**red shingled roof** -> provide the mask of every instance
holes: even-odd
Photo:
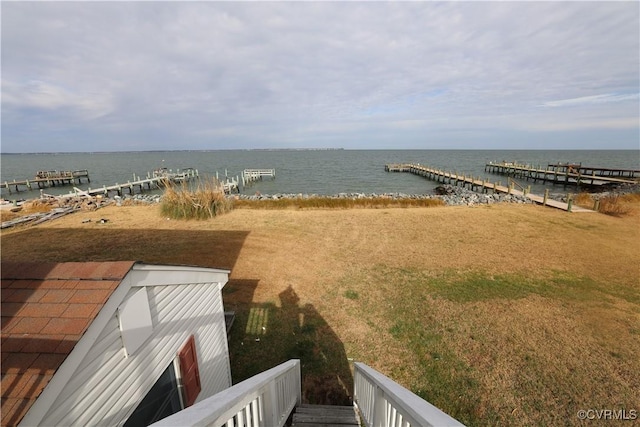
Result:
[[[1,315],[2,319],[1,336],[1,425],[15,425],[19,423],[89,326],[109,297],[133,266],[134,262],[17,263],[3,262],[1,268]]]

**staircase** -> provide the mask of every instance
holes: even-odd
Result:
[[[345,407],[302,404],[300,360],[294,359],[283,363],[190,406],[153,424],[153,427],[198,426],[205,427],[218,427],[222,425],[229,427],[247,426],[258,427],[284,427],[291,421],[291,427],[351,427],[364,425],[369,426],[434,426],[465,427],[461,423],[384,375],[359,362],[354,362],[354,406]]]
[[[310,405],[303,404],[296,407],[293,417],[292,427],[339,427],[360,426],[359,419],[353,406]]]

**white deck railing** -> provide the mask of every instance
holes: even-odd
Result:
[[[265,177],[269,177],[275,179],[275,169],[245,169],[242,173],[242,182],[244,187],[249,184]]]
[[[464,426],[460,422],[448,415],[410,391],[378,372],[364,364],[357,362],[354,365],[354,402],[357,406],[364,422],[367,427],[400,427],[457,426]]]
[[[294,407],[301,402],[301,383],[300,360],[291,360],[259,374],[197,403],[186,409],[152,424],[156,427],[194,426],[229,427],[243,426],[250,427],[283,427]]]

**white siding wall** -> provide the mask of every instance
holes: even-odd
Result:
[[[161,374],[174,360],[179,350],[191,334],[195,335],[196,345],[202,387],[197,402],[231,386],[230,369],[221,292],[221,286],[216,283],[207,284],[152,286],[147,287],[153,325],[153,334],[134,354],[127,358],[124,352],[116,312],[60,394],[42,421],[47,425],[120,425],[124,423]],[[140,289],[134,287],[129,292],[128,297]]]

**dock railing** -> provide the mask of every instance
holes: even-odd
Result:
[[[248,185],[258,180],[261,180],[266,177],[270,178],[275,179],[276,174],[275,169],[245,169],[241,175],[243,187]]]
[[[238,426],[269,427],[283,427],[296,404],[301,404],[301,381],[300,360],[293,359],[259,374],[201,401],[186,409],[161,420],[151,425],[158,427],[189,426],[234,427]]]
[[[355,361],[354,366],[354,401],[360,413],[366,427],[401,427],[418,426],[422,427],[435,426],[464,426],[460,422],[450,416],[392,380],[364,364]]]

